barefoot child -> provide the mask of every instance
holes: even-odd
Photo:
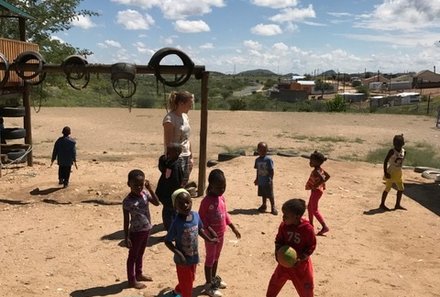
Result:
[[[309,200],[308,206],[308,210],[309,222],[313,227],[313,220],[315,216],[322,226],[321,230],[316,235],[323,235],[329,231],[329,229],[325,222],[323,217],[319,211],[318,208],[319,199],[321,198],[323,193],[325,189],[325,182],[329,180],[330,176],[326,171],[321,168],[321,165],[327,160],[322,153],[315,151],[310,157],[309,165],[314,168],[305,186],[305,190],[311,190],[311,194]]]
[[[267,155],[268,147],[265,142],[260,142],[257,147],[257,151],[260,156],[255,160],[256,178],[254,184],[258,186],[258,196],[262,196],[262,205],[258,209],[258,211],[264,213],[267,208],[267,200],[269,199],[271,206],[271,213],[277,216],[278,212],[275,206],[273,188],[274,166],[273,160]]]
[[[282,246],[287,245],[291,247],[296,251],[297,257],[297,262],[293,267],[287,268],[278,264],[269,282],[266,297],[276,297],[283,287],[287,280],[291,280],[297,292],[300,297],[313,297],[314,285],[313,267],[310,255],[314,252],[316,245],[316,239],[313,226],[306,220],[302,218],[306,208],[304,199],[290,199],[282,205],[283,221],[279,226],[275,241],[275,256],[277,261],[277,252]]]
[[[226,188],[226,179],[222,170],[215,169],[210,172],[208,180],[209,184],[207,190],[207,194],[201,202],[199,211],[200,217],[206,229],[210,231],[212,235],[218,238],[218,241],[213,243],[205,241],[206,256],[205,263],[205,276],[206,280],[205,289],[205,293],[212,297],[220,297],[222,295],[219,289],[223,289],[227,286],[217,274],[218,262],[222,250],[224,239],[224,235],[226,230],[226,226],[229,226],[237,238],[241,238],[241,235],[232,222],[227,211],[225,199],[223,195]]]
[[[384,172],[384,178],[386,182],[385,190],[383,192],[381,200],[380,208],[384,210],[390,210],[385,204],[386,199],[388,194],[391,189],[392,185],[395,184],[397,188],[396,200],[395,209],[407,210],[401,206],[401,201],[404,188],[403,180],[402,175],[402,166],[406,153],[403,147],[405,143],[404,140],[403,134],[400,135],[395,135],[393,139],[393,144],[394,148],[390,149],[384,160],[383,168]]]
[[[205,234],[201,220],[197,212],[191,211],[192,205],[192,201],[189,192],[184,189],[177,189],[172,195],[173,204],[176,210],[177,214],[169,229],[165,240],[165,244],[174,254],[174,261],[176,265],[178,284],[173,291],[166,296],[174,296],[191,297],[196,273],[196,267],[199,262],[198,239],[199,235],[206,240],[213,242],[217,241],[217,238],[213,238]]]
[[[152,281],[151,277],[144,275],[142,267],[144,253],[147,243],[150,231],[152,227],[149,209],[149,202],[156,206],[159,206],[159,201],[148,180],[145,179],[145,174],[140,170],[136,169],[130,171],[128,175],[128,185],[130,188],[130,192],[123,201],[124,233],[126,246],[129,250],[127,261],[127,274],[129,287],[140,289],[147,287],[139,281]],[[144,190],[144,185],[147,190]]]

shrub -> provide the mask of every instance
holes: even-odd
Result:
[[[336,95],[333,99],[327,102],[327,110],[330,112],[342,112],[346,110],[346,107],[344,98],[340,95]]]
[[[232,99],[228,100],[228,103],[230,107],[229,109],[232,111],[237,110],[246,110],[246,103],[243,99],[239,98],[235,98],[237,99]]]

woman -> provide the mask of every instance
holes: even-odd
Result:
[[[187,113],[193,107],[194,95],[187,91],[180,91],[178,92],[172,92],[169,97],[168,102],[168,106],[170,110],[163,120],[164,134],[164,142],[165,156],[167,147],[172,143],[179,143],[182,147],[182,152],[180,155],[184,175],[182,185],[185,186],[188,182],[193,165],[193,160],[192,156],[190,138],[189,140],[191,130]]]

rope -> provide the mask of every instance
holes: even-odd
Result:
[[[10,169],[12,164],[13,165],[16,164],[21,163],[21,161],[33,150],[32,145],[30,145],[26,151],[25,151],[23,155],[18,158],[14,160],[11,160],[11,162],[5,163],[2,162],[0,157],[0,170],[3,169]]]

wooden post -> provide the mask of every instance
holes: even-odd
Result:
[[[27,156],[27,165],[29,166],[33,166],[33,161],[32,140],[32,132],[31,117],[30,96],[30,84],[26,82],[24,82],[23,100],[23,104],[25,109],[25,115],[23,119],[23,124],[26,131],[25,142],[25,144],[29,144],[29,148],[28,149],[30,150]]]
[[[208,117],[208,84],[209,72],[202,72],[201,89],[201,107],[200,136],[199,159],[199,164],[198,187],[198,196],[202,196],[204,192],[206,179],[206,173],[207,151],[207,139]]]

